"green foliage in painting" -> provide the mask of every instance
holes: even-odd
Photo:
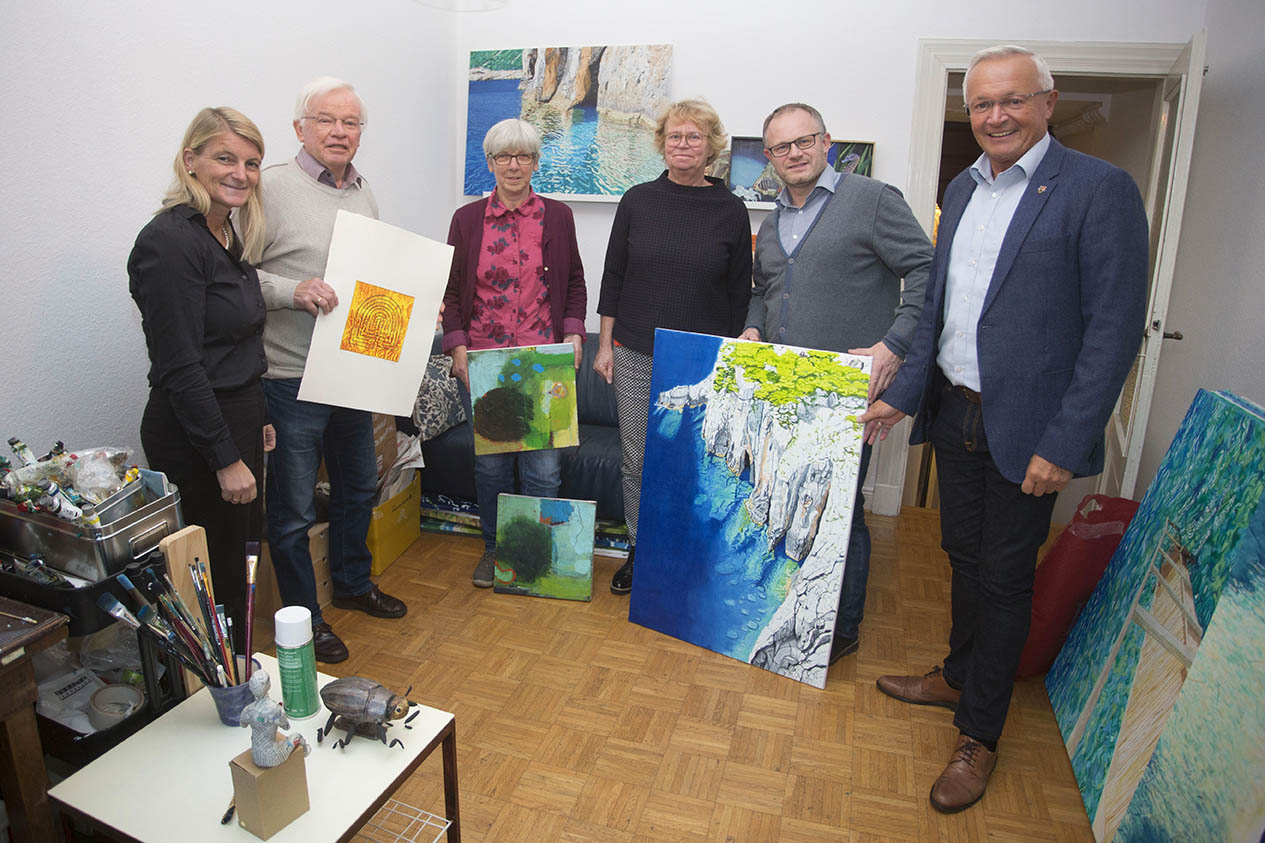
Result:
[[[499,561],[513,568],[518,580],[524,582],[533,582],[549,569],[551,561],[551,538],[549,528],[539,521],[517,516],[499,529],[496,554]]]
[[[483,68],[489,70],[521,70],[523,53],[522,49],[511,49],[507,50],[483,50],[471,51],[470,58],[470,69]]]
[[[867,396],[869,377],[864,371],[841,363],[833,353],[805,349],[778,349],[768,344],[750,343],[728,343],[723,348],[717,365],[713,389],[717,392],[738,392],[739,376],[746,382],[756,384],[755,398],[765,400],[779,408],[795,404],[820,392],[863,398]]]

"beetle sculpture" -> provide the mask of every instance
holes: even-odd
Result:
[[[413,703],[406,698],[411,691],[411,686],[404,696],[396,695],[379,683],[362,677],[351,676],[334,680],[323,687],[320,692],[322,701],[331,714],[323,730],[318,728],[316,742],[321,743],[325,735],[332,734],[334,727],[345,731],[347,735],[334,743],[336,747],[343,748],[357,735],[374,738],[389,746],[404,745],[397,737],[388,742],[387,729],[393,720],[398,720],[406,715]],[[414,712],[404,721],[405,728],[411,729],[409,722],[420,712]]]

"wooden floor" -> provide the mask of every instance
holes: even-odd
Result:
[[[456,713],[463,838],[472,841],[974,841],[1093,840],[1045,691],[1038,679],[1017,685],[998,764],[982,802],[959,815],[941,816],[928,804],[927,791],[950,755],[957,736],[948,710],[904,705],[881,694],[873,684],[880,673],[923,673],[943,657],[948,627],[948,567],[939,546],[936,515],[909,509],[901,518],[872,517],[873,557],[859,653],[836,663],[822,692],[627,622],[628,597],[614,597],[607,587],[618,560],[598,556],[591,604],[513,596],[472,588],[469,578],[482,547],[478,539],[426,534],[378,579],[384,590],[407,601],[410,613],[396,622],[330,608],[325,615],[352,650],[348,662],[320,668],[329,674],[370,676],[400,691],[412,684],[414,700]],[[441,766],[437,752],[395,796],[403,803],[442,812]]]

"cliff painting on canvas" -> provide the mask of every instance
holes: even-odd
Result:
[[[475,454],[489,454],[560,448],[578,444],[578,417],[576,400],[575,353],[570,342],[537,346],[486,349],[469,352],[469,376],[472,405]]]
[[[1097,841],[1260,840],[1265,829],[1265,786],[1259,774],[1265,767],[1265,659],[1260,644],[1265,638],[1265,417],[1260,409],[1228,393],[1198,392],[1105,573],[1073,627],[1045,683]]]
[[[589,601],[592,593],[592,561],[594,545],[596,504],[592,501],[532,497],[502,493],[498,496],[494,580],[494,592],[563,599]]]
[[[490,126],[509,117],[520,117],[535,125],[542,137],[540,167],[532,182],[537,193],[579,196],[621,196],[629,186],[657,178],[665,167],[652,142],[655,122],[670,100],[671,45],[542,47],[474,51],[470,54],[464,194],[474,196],[490,192],[495,185],[482,150],[482,141]]]
[[[830,646],[852,520],[862,439],[856,419],[865,409],[871,358],[658,329],[656,338],[630,621],[817,687],[824,687]]]

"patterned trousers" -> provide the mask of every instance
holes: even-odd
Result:
[[[637,539],[637,528],[644,453],[649,407],[650,386],[653,358],[618,344],[614,349],[614,386],[616,394],[621,445],[621,469],[625,516],[630,542],[635,546]]]

